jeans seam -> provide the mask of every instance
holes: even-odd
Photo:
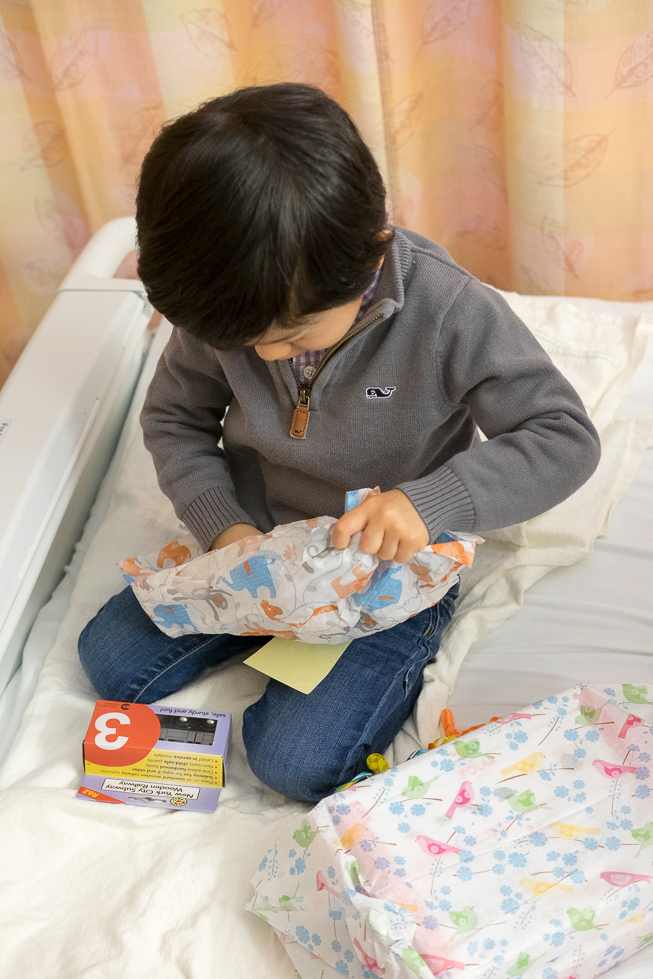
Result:
[[[382,712],[387,699],[391,696],[392,684],[387,690],[384,696],[377,706],[376,710],[369,718],[367,724],[361,733],[360,739],[357,744],[352,746],[346,758],[346,764],[343,771],[347,771],[353,763],[353,757],[360,749],[365,742],[368,735],[373,726],[372,722]],[[403,679],[401,685],[403,690]],[[373,725],[376,727],[379,725]]]
[[[455,610],[455,603],[447,592],[439,601],[430,607],[429,625],[420,638],[417,644],[421,652],[428,651],[429,644],[426,638],[435,631],[435,616],[439,617],[440,610],[438,606],[448,598],[447,607],[450,622]],[[389,687],[376,709],[369,719],[357,744],[352,746],[347,756],[344,771],[348,770],[352,764],[354,753],[360,750],[360,746],[365,743],[366,738],[374,720],[382,709],[389,695],[392,688]],[[419,660],[416,652],[401,682],[403,688],[407,676]],[[429,660],[424,660],[425,668]],[[435,656],[430,658],[437,658],[437,650]]]
[[[149,687],[158,679],[165,674],[165,673],[188,657],[199,651],[211,642],[213,637],[209,637],[203,642],[196,646],[191,650],[178,657],[157,673],[137,692],[136,697],[140,697],[144,692]]]
[[[407,698],[408,694],[407,681],[415,668],[424,657],[418,657],[418,652],[428,652],[429,648],[428,637],[435,633],[436,619],[439,617],[438,602],[429,607],[429,621],[425,630],[416,643],[417,651],[411,659],[410,664],[406,670],[403,677],[402,684],[404,695],[403,700]],[[430,660],[430,656],[429,659],[424,660],[424,667]]]
[[[365,743],[366,738],[373,725],[374,719],[382,712],[387,699],[391,695],[392,686],[390,686],[375,710],[368,720],[367,724],[361,733],[360,739],[357,744],[352,746],[346,758],[346,764],[343,771],[347,771],[353,762],[352,756],[359,750],[361,745]],[[405,679],[408,674],[419,661],[417,652],[412,658],[411,663],[404,675],[404,678],[400,681],[403,689]],[[418,644],[420,650],[422,653],[426,645],[421,639]],[[426,660],[423,665],[426,666]],[[404,694],[404,701],[406,697]]]

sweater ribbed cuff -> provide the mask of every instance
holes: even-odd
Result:
[[[400,484],[396,487],[408,496],[428,528],[430,543],[434,543],[443,531],[471,532],[474,528],[475,509],[467,489],[451,469],[445,465],[431,474],[413,481]]]
[[[244,523],[254,525],[251,517],[237,505],[235,501],[213,486],[201,494],[192,501],[184,513],[181,519],[206,552],[208,551],[214,539],[224,530],[236,523]]]

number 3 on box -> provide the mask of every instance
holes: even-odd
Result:
[[[84,753],[85,763],[112,768],[119,768],[132,766],[146,758],[159,740],[161,733],[161,725],[157,715],[148,705],[105,701],[98,701],[84,742]]]
[[[117,728],[108,725],[108,720],[116,721],[120,724],[125,724],[129,725],[131,722],[130,717],[126,713],[110,712],[106,712],[96,718],[95,725],[97,732],[94,741],[96,746],[105,750],[117,750],[124,746],[128,740],[128,736],[118,736]],[[108,736],[113,736],[113,740],[109,741]]]

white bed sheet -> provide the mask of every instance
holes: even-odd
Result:
[[[203,976],[208,968],[235,979],[288,979],[296,973],[270,929],[242,910],[252,872],[278,820],[303,808],[278,796],[247,775],[241,742],[235,739],[231,762],[232,784],[225,790],[216,816],[159,813],[80,802],[73,797],[81,762],[80,740],[90,715],[91,691],[69,653],[75,634],[106,595],[94,596],[90,581],[100,556],[98,538],[111,558],[110,526],[121,515],[111,510],[116,480],[126,478],[115,461],[111,469],[67,575],[50,602],[40,613],[26,648],[25,663],[1,709],[18,724],[48,652],[55,647],[44,668],[37,697],[27,706],[18,751],[12,752],[1,774],[0,826],[14,853],[0,865],[16,867],[15,851],[20,852],[24,878],[3,891],[25,924],[0,930],[6,972],[66,979],[157,975],[158,979]],[[614,513],[608,534],[597,542],[594,552],[575,566],[553,570],[526,593],[523,610],[473,646],[458,676],[451,703],[459,728],[517,708],[580,680],[615,680],[615,674],[640,682],[653,682],[653,452],[648,452],[628,493]],[[168,700],[172,703],[233,711],[237,729],[242,710],[262,692],[264,680],[244,665],[227,665]],[[650,346],[622,415],[649,407],[653,383],[653,350]],[[653,974],[653,948],[618,967],[622,979],[646,979]],[[120,448],[129,457],[136,428],[132,417]],[[82,570],[74,607],[67,616],[74,583]],[[50,890],[47,919],[43,919],[43,886]],[[229,839],[229,848],[219,846],[220,837]],[[169,829],[169,818],[176,820],[175,834]],[[192,889],[193,899],[177,900]],[[47,807],[56,818],[43,819]],[[142,397],[145,377],[134,402]],[[55,734],[48,743],[48,723]],[[128,825],[137,833],[122,833]]]
[[[473,645],[459,673],[450,703],[460,728],[487,721],[487,706],[496,697],[493,713],[501,715],[581,680],[599,681],[615,679],[615,671],[653,683],[653,449],[649,448],[627,493],[612,513],[608,533],[596,540],[593,552],[575,566],[555,568],[526,592],[522,611]],[[649,338],[646,354],[616,415],[623,418],[653,410],[653,337]]]

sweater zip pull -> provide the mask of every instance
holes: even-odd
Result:
[[[305,439],[309,420],[311,386],[328,361],[338,349],[355,336],[381,318],[383,314],[379,313],[353,333],[343,338],[331,348],[320,364],[309,385],[299,385],[298,389],[299,395],[298,402],[293,414],[290,436],[299,439]]]
[[[297,405],[294,411],[290,433],[291,437],[298,439],[305,439],[309,420],[310,398],[310,388],[304,384],[299,387],[299,397]]]

